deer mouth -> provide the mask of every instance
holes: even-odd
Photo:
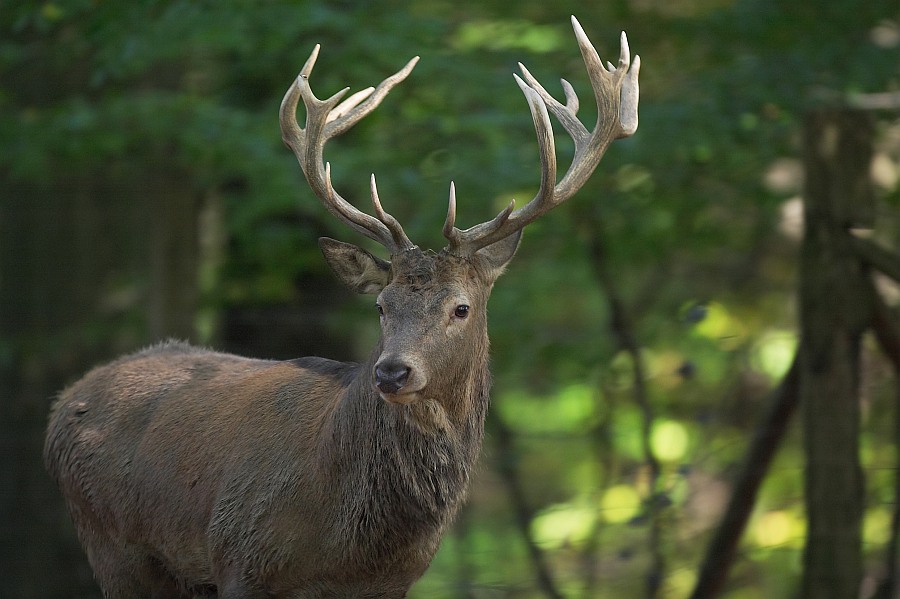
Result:
[[[383,400],[396,405],[408,405],[419,400],[421,395],[417,390],[401,389],[392,393],[379,390],[378,393]]]

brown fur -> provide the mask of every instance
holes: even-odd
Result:
[[[341,279],[361,291],[376,291],[385,310],[382,339],[365,365],[310,358],[283,362],[248,359],[168,342],[95,369],[62,393],[52,412],[45,445],[45,462],[62,491],[104,596],[118,598],[215,596],[228,599],[243,597],[402,597],[427,567],[460,504],[481,445],[489,388],[486,306],[492,284],[517,247],[518,235],[467,259],[408,250],[388,264],[348,244],[323,240],[325,255]],[[373,386],[373,366],[387,354],[413,365],[411,379],[423,387],[410,396],[383,398]],[[455,303],[465,300],[473,313],[463,321],[452,318]]]

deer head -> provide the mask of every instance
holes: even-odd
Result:
[[[376,108],[392,88],[409,76],[419,57],[412,58],[405,67],[373,88],[367,88],[344,99],[347,88],[325,100],[316,99],[308,82],[320,49],[317,45],[281,104],[280,119],[283,140],[294,152],[312,190],[330,212],[349,227],[384,246],[391,255],[388,262],[356,246],[325,238],[319,241],[326,259],[335,274],[357,293],[376,294],[383,335],[372,366],[373,385],[384,399],[396,403],[410,403],[423,398],[438,398],[446,408],[453,398],[470,396],[457,386],[475,386],[487,359],[486,304],[493,284],[515,253],[524,227],[574,195],[586,182],[612,141],[633,134],[637,127],[639,56],[631,61],[626,35],[622,33],[618,65],[604,64],[575,17],[571,19],[598,107],[598,120],[590,132],[576,116],[580,103],[571,85],[562,79],[566,104],[556,101],[520,63],[522,76],[513,75],[528,102],[537,135],[541,167],[540,189],[532,200],[518,209],[511,203],[493,219],[461,231],[455,225],[457,205],[454,184],[450,185],[449,209],[442,231],[449,244],[438,253],[425,253],[410,241],[399,222],[383,209],[372,174],[371,196],[375,217],[365,214],[346,201],[332,186],[330,165],[322,159],[326,141],[344,132]],[[558,180],[553,132],[548,113],[552,113],[574,140],[575,156],[567,172]],[[301,98],[306,110],[305,126],[300,128],[295,113]]]

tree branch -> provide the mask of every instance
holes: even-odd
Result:
[[[881,350],[894,368],[897,399],[895,410],[895,434],[900,435],[900,332],[900,330],[895,317],[876,289],[870,278],[869,283],[871,287],[870,292],[873,299],[873,316],[872,329]],[[900,559],[900,471],[896,471],[894,489],[895,496],[894,509],[891,526],[891,533],[884,555],[885,574],[873,596],[874,599],[894,599],[900,591],[900,581],[898,581],[898,559]]]
[[[595,393],[598,406],[604,397],[607,404],[597,411],[601,416],[591,435],[601,472],[597,487],[598,493],[610,487],[610,481],[616,480],[619,474],[618,461],[614,443],[612,430],[615,420],[617,404],[615,395],[611,389],[604,387],[602,380],[599,384],[602,388]],[[600,536],[604,525],[603,518],[597,517],[593,525],[591,532],[582,554],[585,574],[583,597],[597,597],[598,573],[597,563],[600,549]]]
[[[866,264],[882,273],[897,282],[900,282],[900,257],[896,253],[884,248],[878,244],[867,239],[851,235],[851,246],[861,260]]]
[[[642,445],[644,460],[650,471],[649,481],[650,493],[645,503],[650,523],[650,537],[648,541],[651,557],[651,566],[646,578],[646,598],[653,599],[657,595],[664,576],[665,566],[661,542],[662,526],[659,513],[662,502],[658,501],[660,471],[661,467],[651,445],[651,437],[654,415],[645,384],[645,369],[633,325],[608,265],[607,254],[601,232],[594,230],[588,237],[588,246],[594,271],[607,299],[610,311],[610,329],[617,339],[620,349],[626,352],[631,359],[633,378],[633,397],[642,415]]]
[[[744,464],[735,482],[727,508],[707,549],[691,599],[710,599],[717,596],[725,582],[756,500],[756,496],[799,403],[799,373],[798,360],[796,356],[787,374],[771,397],[769,409],[759,426],[747,452]]]
[[[900,92],[879,92],[875,93],[855,94],[849,97],[847,101],[848,105],[859,110],[900,110]]]
[[[491,416],[496,411],[490,410],[487,415],[491,422],[499,452],[498,470],[509,492],[514,512],[516,523],[521,533],[535,570],[539,586],[545,595],[552,599],[564,599],[564,595],[558,590],[544,553],[532,537],[530,529],[533,512],[527,503],[520,479],[515,464],[515,451],[513,445],[513,433],[502,419],[498,416]]]

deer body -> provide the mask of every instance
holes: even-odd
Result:
[[[130,588],[121,589],[119,555],[128,552],[127,568],[148,574],[140,585],[195,589],[255,571],[253,586],[273,590],[306,589],[349,596],[378,593],[398,597],[425,571],[442,532],[459,504],[481,439],[478,415],[457,431],[427,431],[409,406],[389,405],[357,381],[361,365],[317,361],[276,362],[248,360],[178,345],[164,345],[94,371],[66,394],[55,412],[52,443],[71,447],[55,475],[79,481],[69,504],[98,574],[110,596],[135,596]],[[145,373],[150,367],[166,377],[149,385]],[[140,394],[130,387],[134,379],[143,381]],[[116,565],[105,580],[104,563]],[[98,386],[110,392],[105,398],[95,392]]]
[[[400,318],[388,348],[382,339],[366,365],[311,358],[283,362],[250,359],[198,349],[179,343],[163,344],[96,369],[62,394],[51,419],[46,448],[50,470],[62,486],[94,568],[109,596],[139,596],[129,587],[119,588],[122,568],[146,573],[142,586],[196,590],[234,578],[249,588],[342,596],[400,596],[423,573],[464,496],[470,471],[480,449],[489,389],[486,318],[467,319],[465,330],[451,330],[448,319],[411,317],[434,325],[414,328]],[[488,299],[475,293],[482,285],[478,259],[466,270],[476,281],[447,281],[442,271],[458,274],[460,258],[427,255],[415,250],[393,261],[417,274],[396,276],[390,290],[393,310],[403,310],[402,301],[442,315],[457,298],[438,293],[452,286],[472,285],[466,300],[477,306]],[[385,400],[372,384],[372,371],[383,354],[400,355],[414,346],[427,355],[429,346],[447,349],[447,337],[457,337],[439,372],[418,375],[429,379],[414,402],[401,397]]]
[[[601,113],[593,133],[576,120],[577,98],[566,83],[567,104],[557,103],[523,67],[526,82],[517,78],[529,102],[538,134],[542,165],[541,190],[531,202],[514,212],[512,205],[490,221],[463,231],[454,226],[456,204],[453,186],[444,233],[450,244],[439,253],[424,252],[409,241],[398,222],[382,209],[372,177],[373,218],[357,210],[331,188],[330,167],[321,160],[324,144],[367,114],[412,70],[415,59],[397,74],[339,104],[341,93],[320,102],[307,84],[318,46],[287,94],[280,110],[283,139],[295,152],[311,188],[334,216],[389,249],[389,262],[355,246],[325,238],[319,244],[334,273],[353,291],[376,295],[382,335],[366,363],[357,365],[312,357],[283,362],[249,359],[169,342],[95,369],[62,393],[51,414],[44,450],[46,465],[60,487],[99,584],[107,598],[216,596],[220,599],[322,597],[402,597],[427,568],[445,531],[463,500],[472,467],[480,451],[490,388],[486,307],[492,286],[516,251],[523,227],[565,200],[583,184],[612,140],[630,134],[636,126],[638,60],[631,69],[625,36],[618,68],[604,67],[578,24],[572,19]],[[558,186],[548,110],[555,114],[576,142],[575,160]],[[307,110],[306,128],[299,128],[295,112],[301,97]]]

